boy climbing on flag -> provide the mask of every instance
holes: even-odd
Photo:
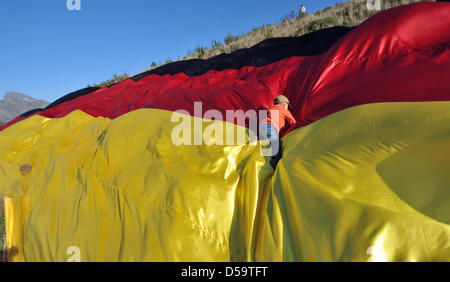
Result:
[[[267,118],[261,121],[259,128],[260,140],[268,140],[271,146],[271,150],[270,154],[272,158],[270,162],[274,170],[281,157],[281,152],[280,147],[279,133],[296,124],[296,120],[288,109],[290,104],[288,98],[283,95],[279,95],[274,99],[274,104],[268,108],[267,114]],[[264,143],[268,143],[267,141]]]

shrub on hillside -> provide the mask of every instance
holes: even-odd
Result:
[[[205,54],[206,52],[206,48],[202,47],[203,46],[199,46],[195,49],[194,54],[196,54],[198,58],[202,58]]]
[[[238,39],[239,38],[238,36],[234,36],[230,34],[228,34],[225,38],[224,40],[225,44],[229,44],[234,41]]]
[[[273,36],[273,32],[271,27],[269,27],[266,29],[266,33],[265,38],[267,39],[275,37]]]
[[[127,73],[124,73],[120,75],[114,74],[112,78],[100,83],[91,85],[88,85],[88,87],[105,87],[122,81],[130,77]]]
[[[311,32],[319,30],[325,28],[334,26],[338,24],[338,20],[337,19],[332,17],[329,17],[327,18],[315,20],[310,23],[306,26],[306,30],[309,32]]]

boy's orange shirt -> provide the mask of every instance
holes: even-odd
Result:
[[[277,128],[278,132],[279,132],[285,127],[286,123],[290,126],[293,126],[296,122],[295,118],[292,116],[291,112],[282,105],[278,104],[279,105],[274,105],[272,106],[268,109],[267,120],[266,122],[272,124]]]

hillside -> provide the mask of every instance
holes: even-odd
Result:
[[[47,101],[39,100],[33,98],[27,95],[21,93],[15,92],[7,92],[2,100],[0,100],[0,124],[5,123],[13,119],[17,116],[23,113],[36,108],[41,108],[45,107],[49,104]]]

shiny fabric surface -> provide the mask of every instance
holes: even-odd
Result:
[[[13,261],[450,261],[450,79],[450,3],[427,3],[408,5],[380,12],[347,34],[322,55],[287,58],[264,66],[212,71],[196,76],[151,74],[136,81],[129,79],[110,87],[77,97],[27,117],[20,117],[0,128],[0,193],[5,194],[8,256]],[[282,137],[283,155],[275,172],[262,154],[263,146],[258,142],[229,143],[235,136],[210,130],[215,125],[243,135],[248,142],[250,133],[245,122],[212,121],[203,117],[205,111],[214,109],[225,116],[227,110],[257,110],[268,107],[281,92],[290,98],[298,124]],[[203,124],[201,129],[188,132],[188,141],[203,140],[200,145],[176,145],[172,139],[178,125],[173,119],[175,110],[185,110],[185,117],[190,125]],[[31,173],[22,176],[19,169],[22,164],[32,164]],[[195,115],[194,102],[202,102],[201,116]]]
[[[262,204],[263,228],[257,232],[260,236],[255,259],[267,261],[277,260],[290,261],[450,261],[450,102],[445,102],[416,103],[382,103],[363,105],[336,113],[306,127],[294,131],[283,138],[284,154],[273,177],[265,189]]]
[[[76,111],[61,119],[51,119],[35,116],[3,131],[1,136],[0,157],[16,164],[29,163],[33,165],[32,173],[21,177],[16,173],[6,174],[7,183],[21,181],[23,194],[19,194],[11,185],[0,185],[0,192],[7,196],[6,205],[8,248],[18,253],[10,259],[21,261],[65,261],[67,257],[66,251],[73,245],[81,250],[81,261],[214,261],[245,260],[248,242],[241,240],[251,233],[261,172],[265,160],[260,153],[260,144],[236,146],[201,145],[197,146],[173,145],[171,136],[175,123],[170,122],[173,112],[145,109],[131,112],[113,121],[103,118],[94,118],[80,111]],[[245,134],[245,128],[222,122],[224,130],[228,127]],[[11,169],[9,163],[1,162],[0,171]],[[153,125],[142,130],[145,124]],[[193,117],[185,117],[193,122]]]

